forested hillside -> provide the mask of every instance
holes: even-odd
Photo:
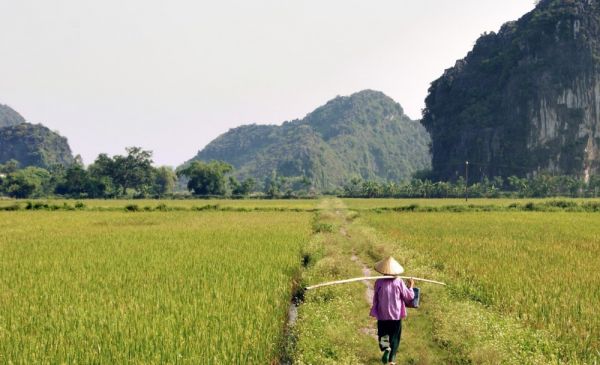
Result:
[[[428,150],[429,136],[419,122],[410,120],[404,113],[400,105],[381,92],[365,90],[346,97],[337,97],[309,114],[304,119],[285,122],[281,126],[269,125],[248,125],[233,129],[217,138],[203,149],[192,160],[220,160],[233,164],[239,178],[253,177],[260,182],[275,175],[300,179],[308,179],[316,189],[325,190],[341,186],[354,177],[376,181],[409,179],[414,172],[430,167],[430,158]]]
[[[45,168],[58,164],[63,165],[70,165],[74,161],[72,153],[66,138],[63,137],[40,124],[21,123],[16,125],[0,128],[0,164],[4,163],[10,160],[14,160],[18,161],[20,167],[33,166]]]

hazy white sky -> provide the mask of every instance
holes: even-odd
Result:
[[[100,152],[122,153],[126,146],[140,146],[154,151],[154,161],[159,164],[177,165],[194,156],[199,149],[230,128],[249,123],[277,123],[301,117],[337,95],[347,95],[366,88],[382,91],[399,102],[412,119],[419,119],[429,84],[469,51],[480,34],[486,31],[497,31],[504,21],[515,20],[534,7],[533,0],[237,0],[102,0],[0,0],[0,103],[11,105],[30,122],[44,124],[67,137],[74,152],[82,155],[86,163],[91,163]]]

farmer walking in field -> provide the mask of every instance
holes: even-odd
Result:
[[[383,351],[382,363],[387,364],[395,364],[396,355],[399,347],[402,328],[402,319],[406,318],[406,307],[405,302],[411,302],[415,296],[413,279],[409,278],[409,286],[407,286],[401,278],[387,278],[385,279],[379,279],[375,282],[373,302],[370,315],[377,319],[377,325],[380,350]],[[375,270],[383,275],[392,276],[397,276],[403,273],[404,269],[393,257],[388,258],[378,262],[375,265]]]

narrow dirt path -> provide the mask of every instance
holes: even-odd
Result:
[[[410,310],[409,317],[404,323],[405,329],[398,360],[399,364],[409,363],[424,364],[443,363],[445,356],[432,337],[432,319],[428,314],[427,308],[420,310]],[[363,259],[374,260],[366,253],[372,251],[378,245],[377,236],[371,228],[363,225],[360,220],[346,219],[341,225],[339,231],[351,253],[350,259],[360,270],[363,276],[370,276],[374,274],[369,265]],[[372,305],[374,290],[372,281],[362,281],[365,287],[364,298],[369,307]],[[359,332],[375,340],[377,339],[377,330],[373,324],[358,328]],[[349,212],[341,200],[336,201],[336,211],[343,211],[343,215],[349,216]],[[370,357],[365,363],[374,363]]]
[[[374,293],[373,283],[365,280],[361,282],[366,286],[365,293],[365,298],[368,304],[372,305]],[[363,276],[371,276],[371,271],[368,266],[365,265],[355,253],[351,257],[351,261],[355,262],[360,268]]]
[[[355,263],[360,267],[362,275],[365,276],[371,276],[371,269],[357,256],[355,251],[352,249],[352,254],[350,260]],[[372,306],[374,292],[373,283],[365,280],[361,282],[366,286],[365,293],[365,298],[368,304]],[[345,239],[349,241],[351,237],[349,236],[347,228],[348,222],[346,221],[340,228],[339,232]]]
[[[377,344],[377,333],[375,320],[369,316],[373,295],[373,282],[364,282],[333,287],[307,292],[304,303],[299,308],[299,314],[295,334],[298,341],[294,363],[307,364],[380,364],[380,353]],[[317,261],[303,273],[303,279],[308,285],[342,278],[373,275],[371,268],[373,262],[391,252],[386,250],[382,251],[379,237],[373,229],[364,225],[358,213],[348,209],[341,199],[324,199],[315,218],[318,226],[325,229],[316,234],[313,247]],[[449,363],[438,355],[439,349],[433,340],[431,325],[432,318],[423,310],[410,312],[405,325],[398,364],[428,364]]]
[[[365,299],[369,306],[373,304],[374,290],[373,283],[365,280],[361,282],[365,285]],[[353,253],[351,260],[357,264],[361,269],[363,276],[371,276],[371,269],[360,260],[360,258]],[[364,327],[360,328],[361,332],[370,336],[377,340],[377,330],[373,327]]]

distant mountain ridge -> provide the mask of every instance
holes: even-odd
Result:
[[[390,180],[398,181],[408,179],[418,170],[427,169],[430,165],[430,156],[428,151],[429,135],[420,123],[407,117],[398,103],[381,92],[370,90],[365,90],[349,96],[337,97],[310,113],[303,119],[285,122],[281,126],[271,125],[247,125],[232,129],[211,142],[191,160],[221,160],[232,164],[240,178],[253,177],[261,182],[274,173],[288,177],[307,177],[317,189],[326,190],[338,187],[355,177],[377,181]]]
[[[69,145],[67,139],[52,131],[46,127],[40,124],[28,124],[22,116],[11,108],[5,105],[0,105],[0,165],[10,160],[14,160],[18,161],[20,167],[35,166],[44,168],[48,168],[54,165],[62,165],[66,166],[75,162]]]

